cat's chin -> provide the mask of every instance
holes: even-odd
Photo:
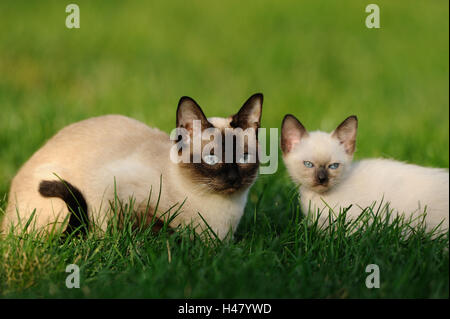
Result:
[[[227,188],[215,189],[213,191],[214,193],[226,196],[229,196],[242,193],[246,188],[247,187],[225,187]]]
[[[312,186],[309,188],[315,192],[320,193],[324,193],[328,191],[329,191],[330,187],[329,185],[327,185],[317,184]]]
[[[236,193],[236,192],[240,190],[238,188],[230,187],[232,188],[227,188],[220,191],[221,194],[227,195]]]

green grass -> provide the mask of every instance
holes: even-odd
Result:
[[[72,31],[65,28],[65,4],[54,1],[0,1],[0,193],[0,207],[4,208],[10,181],[21,165],[57,130],[72,122],[101,114],[118,113],[133,117],[169,132],[174,127],[176,103],[183,94],[197,99],[207,116],[226,116],[235,112],[253,92],[265,93],[262,127],[279,127],[284,114],[293,113],[310,129],[331,130],[350,114],[358,114],[359,124],[356,159],[383,156],[427,166],[449,167],[448,1],[378,1],[381,11],[381,30],[365,29],[365,3],[358,1],[229,1],[225,3],[198,1],[143,2],[139,1],[77,2],[81,10],[81,29]],[[296,196],[280,158],[278,173],[260,177],[251,191],[246,211],[233,241],[206,245],[198,240],[191,241],[188,234],[114,232],[102,239],[93,237],[62,242],[57,239],[43,241],[35,237],[3,239],[0,243],[0,297],[261,297],[308,298],[336,297],[358,298],[449,298],[448,235],[434,240],[420,232],[408,238],[401,237],[402,226],[395,227],[376,222],[372,229],[344,235],[342,224],[323,232],[307,226],[297,214]],[[76,262],[82,269],[81,289],[65,289],[65,266]],[[380,265],[381,289],[367,289],[365,267],[372,263]]]
[[[252,209],[259,214],[248,212],[234,240],[217,241],[212,234],[209,240],[203,241],[188,228],[174,234],[164,231],[154,235],[150,229],[134,230],[128,219],[120,229],[113,223],[105,237],[100,238],[91,233],[85,238],[66,238],[62,240],[58,236],[43,239],[36,233],[18,238],[10,235],[6,237],[0,251],[2,258],[2,279],[0,287],[6,297],[33,297],[146,298],[299,298],[392,297],[399,298],[410,297],[435,298],[445,296],[448,283],[443,272],[448,271],[448,233],[434,238],[421,227],[417,227],[407,236],[401,232],[409,230],[408,223],[398,218],[388,223],[385,215],[376,209],[365,211],[363,216],[371,217],[360,228],[349,234],[355,222],[347,221],[342,214],[335,223],[321,230],[316,223],[308,224],[301,216],[298,207],[293,200],[277,219],[270,215],[281,211],[274,209],[256,209],[260,205],[269,206],[273,200],[262,198]],[[79,265],[81,274],[81,289],[69,289],[65,287],[66,266],[73,263]],[[365,282],[367,274],[365,270],[368,264],[376,264],[380,267],[381,289],[366,289]],[[274,186],[267,186],[264,191],[274,195],[280,189],[292,194],[287,187],[274,182]],[[118,205],[117,211],[131,212],[133,207],[131,202],[127,205]]]

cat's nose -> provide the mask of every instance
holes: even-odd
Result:
[[[321,166],[318,170],[317,175],[317,181],[321,184],[325,184],[328,180],[328,175],[326,169],[322,167]]]
[[[327,180],[327,178],[325,177],[320,176],[319,175],[318,180],[320,184],[324,184]]]
[[[226,176],[227,182],[231,185],[235,184],[238,180],[239,178],[239,174],[236,167],[231,167],[228,171]]]

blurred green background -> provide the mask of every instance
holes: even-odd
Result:
[[[184,95],[192,96],[203,108],[207,116],[226,116],[235,112],[252,93],[264,92],[263,127],[279,127],[284,114],[293,113],[310,129],[333,130],[347,115],[356,114],[360,119],[357,158],[383,156],[424,165],[448,167],[449,155],[449,113],[448,68],[449,48],[448,1],[376,1],[381,10],[381,29],[366,29],[364,22],[367,15],[364,1],[202,1],[76,1],[81,10],[81,29],[67,29],[65,25],[67,1],[0,1],[0,196],[6,193],[12,178],[20,166],[52,135],[67,124],[93,116],[111,113],[118,113],[130,116],[167,131],[174,127],[177,100]]]
[[[383,156],[427,166],[449,167],[449,3],[445,0],[376,1],[381,11],[381,29],[367,29],[365,7],[373,1],[268,1],[75,1],[81,12],[81,29],[65,28],[67,1],[47,1],[1,0],[0,5],[0,213],[11,180],[21,165],[48,139],[67,124],[94,116],[115,113],[127,115],[169,132],[175,126],[175,111],[180,96],[189,95],[201,105],[207,116],[227,116],[235,112],[251,94],[262,91],[265,95],[262,126],[278,128],[285,113],[294,113],[308,129],[332,130],[347,116],[355,114],[360,118],[356,158]],[[18,288],[17,297],[171,297],[372,298],[448,298],[448,237],[436,242],[419,237],[403,243],[394,229],[337,239],[302,228],[293,217],[291,202],[296,195],[280,158],[278,174],[261,176],[253,187],[235,241],[212,252],[196,241],[177,246],[171,236],[173,262],[168,264],[166,238],[137,236],[138,240],[116,241],[116,237],[69,242],[63,245],[11,239],[0,243],[0,256],[11,254],[0,266],[0,296]],[[72,291],[63,286],[66,262],[82,263],[84,288]],[[364,266],[376,262],[383,270],[382,289],[366,289]],[[139,260],[145,269],[137,268]]]

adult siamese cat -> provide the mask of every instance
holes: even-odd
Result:
[[[425,220],[427,229],[431,229],[441,224],[442,228],[448,230],[449,220],[449,172],[443,169],[421,167],[416,165],[407,164],[387,159],[370,159],[352,162],[356,142],[357,124],[357,116],[350,116],[344,121],[331,133],[327,133],[320,131],[308,132],[302,124],[292,115],[287,114],[282,122],[281,145],[284,161],[291,177],[295,183],[299,184],[300,199],[303,213],[313,215],[322,210],[321,222],[327,224],[329,208],[335,213],[352,205],[346,214],[351,218],[357,217],[363,209],[372,205],[375,201],[379,204],[382,199],[384,203],[389,203],[389,208],[408,217],[418,216],[426,212]]]
[[[191,224],[199,234],[208,228],[203,219],[221,240],[230,232],[234,234],[243,213],[249,189],[256,179],[259,163],[257,156],[251,163],[246,155],[244,159],[234,159],[228,163],[221,158],[196,154],[205,146],[203,140],[201,148],[190,148],[190,158],[200,155],[200,162],[178,163],[171,160],[170,152],[175,142],[170,139],[168,134],[130,118],[118,115],[108,115],[89,119],[65,127],[52,138],[26,162],[12,181],[7,209],[2,225],[3,232],[7,232],[13,224],[20,231],[35,210],[33,229],[51,230],[56,225],[66,227],[64,222],[69,215],[69,227],[76,227],[84,220],[72,217],[72,212],[84,212],[82,219],[89,222],[89,228],[105,230],[112,215],[110,204],[117,199],[126,203],[131,197],[135,199],[135,214],[138,220],[151,222],[156,205],[161,178],[162,180],[160,199],[155,218],[167,218],[159,216],[176,204],[180,205],[185,200],[179,213],[170,223],[169,227]],[[176,128],[184,129],[185,141],[195,141],[195,122],[200,123],[201,129],[215,128],[222,132],[236,133],[235,140],[239,140],[244,130],[250,128],[253,135],[247,134],[245,150],[258,147],[256,132],[260,126],[263,98],[263,94],[255,94],[248,99],[237,113],[227,118],[206,118],[201,108],[193,99],[184,96],[180,99],[176,113]],[[216,143],[214,147],[225,147],[223,143]],[[148,203],[150,188],[153,195]],[[252,139],[254,145],[247,144]]]

